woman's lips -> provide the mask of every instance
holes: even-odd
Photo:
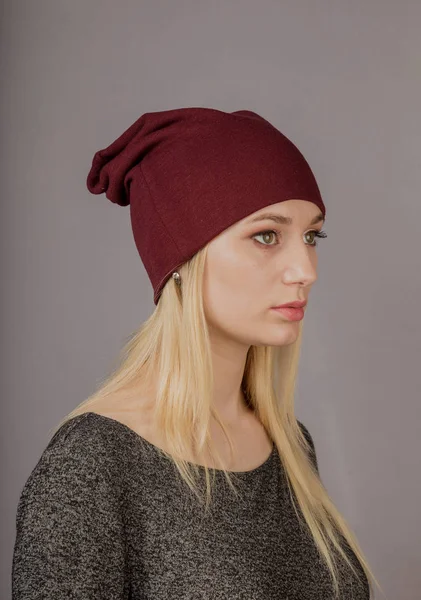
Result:
[[[298,321],[304,318],[304,309],[302,308],[285,307],[283,308],[273,308],[271,309],[281,314],[288,319],[292,321]]]

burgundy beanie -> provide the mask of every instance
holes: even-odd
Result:
[[[153,287],[155,306],[165,284],[174,271],[225,229],[254,212],[269,205],[292,199],[301,199],[317,204],[325,217],[325,207],[315,178],[306,160],[296,146],[283,134],[264,118],[249,110],[241,110],[230,113],[215,109],[199,107],[188,107],[162,111],[144,113],[108,147],[95,153],[87,180],[88,190],[94,194],[105,193],[109,200],[122,206],[130,205],[130,214],[135,244]]]

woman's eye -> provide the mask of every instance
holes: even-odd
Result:
[[[258,242],[259,244],[266,245],[276,245],[274,244],[267,244],[266,242],[268,237],[270,238],[272,233],[275,237],[276,240],[278,238],[278,234],[277,232],[272,230],[267,230],[269,231],[264,231],[254,235],[255,236],[252,236],[253,239],[260,236],[265,238],[267,239],[263,242]]]
[[[317,237],[320,238],[326,238],[327,236],[326,232],[322,230],[318,231],[319,230],[312,230],[308,232],[307,231],[306,235],[311,234],[309,235],[314,234],[314,238],[313,239]],[[310,245],[317,246],[318,244],[318,243],[315,239],[313,244],[312,242]]]
[[[259,237],[265,238],[264,242],[258,242],[260,245],[267,246],[277,245],[277,241],[279,236],[278,232],[274,230],[267,230],[258,233],[252,236],[252,239]],[[312,235],[313,233],[313,241],[308,244],[311,246],[317,246],[317,242],[314,238],[318,237],[321,238],[326,238],[327,236],[326,232],[322,230],[321,231],[315,230],[310,231],[306,232],[305,236]],[[276,242],[275,244],[271,243],[267,243],[270,239],[274,239],[270,236],[275,236]]]

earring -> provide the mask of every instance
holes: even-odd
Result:
[[[181,286],[181,277],[179,273],[175,271],[175,272],[172,273],[172,276],[176,283],[177,284],[180,286]]]

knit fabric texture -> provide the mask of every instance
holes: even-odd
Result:
[[[216,481],[210,511],[206,514],[170,459],[160,453],[158,448],[122,422],[88,411],[65,422],[51,439],[25,483],[17,506],[12,575],[12,600],[197,600],[329,600],[334,598],[330,574],[319,555],[309,532],[298,519],[291,501],[284,470],[275,444],[269,457],[253,471],[235,472],[235,484],[242,497],[236,499],[221,470],[216,470]],[[346,543],[345,550],[360,574],[361,583],[343,561],[339,562],[341,598],[345,600],[369,600],[368,580],[354,554]],[[312,448],[311,458],[318,467],[313,441],[306,427],[298,421]]]

